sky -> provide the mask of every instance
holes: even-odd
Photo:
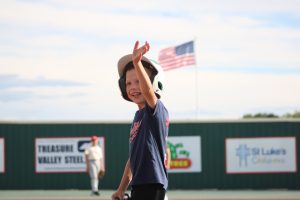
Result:
[[[82,0],[63,1],[59,0],[1,0],[0,7],[0,121],[46,121],[131,121],[138,106],[122,99],[118,86],[117,61],[123,55],[131,53],[136,39],[143,43],[148,40],[151,47],[146,56],[156,60],[161,49],[182,44],[191,40],[195,42],[196,65],[165,71],[165,90],[162,99],[169,112],[171,121],[218,120],[241,119],[244,114],[262,112],[280,115],[300,111],[300,0],[294,0],[178,0],[152,1]]]

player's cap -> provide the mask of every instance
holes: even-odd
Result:
[[[127,64],[131,62],[132,62],[132,54],[127,54],[129,55],[126,55],[120,58],[118,62],[118,69],[119,77],[122,77],[124,72],[124,70]],[[152,64],[152,63],[149,59],[144,56],[142,56],[142,60],[148,63]]]
[[[92,136],[91,139],[93,141],[98,140],[98,137],[96,136]]]

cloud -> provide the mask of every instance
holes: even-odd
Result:
[[[86,95],[86,93],[63,89],[61,88],[67,88],[86,87],[91,84],[73,81],[53,79],[54,80],[47,79],[43,77],[39,77],[35,79],[25,79],[16,74],[0,74],[0,102],[12,102],[28,100],[54,99],[65,98],[68,96],[74,98],[78,98],[82,97]]]
[[[3,91],[1,89],[0,94],[0,102],[6,102],[4,103],[10,102],[23,101],[27,99],[33,98],[35,95],[34,93],[30,92],[23,92],[17,91],[19,92]]]
[[[46,87],[44,86],[50,87],[48,86],[55,87],[69,87],[82,86],[86,86],[89,84],[79,82],[64,80],[48,80],[43,77],[40,77],[36,79],[32,80],[24,79],[15,74],[11,74],[3,75],[0,74],[0,83],[1,81],[0,89],[5,89],[17,87]]]
[[[198,88],[196,93],[194,66],[166,72],[167,89],[164,99],[173,119],[194,119],[195,115],[201,118],[225,118],[238,117],[247,112],[264,111],[264,109],[276,112],[292,111],[299,107],[300,65],[300,33],[299,24],[300,2],[293,0],[275,0],[245,1],[233,0],[223,1],[219,0],[205,1],[190,0],[184,1],[140,1],[92,0],[88,2],[82,0],[66,1],[55,0],[35,1],[3,1],[0,10],[0,70],[0,119],[77,119],[90,120],[94,119],[131,120],[137,106],[122,100],[117,84],[118,78],[116,64],[120,57],[131,52],[135,40],[150,41],[151,49],[146,56],[157,59],[160,49],[195,39],[198,73]],[[195,104],[195,93],[198,94],[198,104]]]

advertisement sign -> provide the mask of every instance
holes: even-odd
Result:
[[[171,158],[170,169],[167,171],[171,173],[176,172],[201,172],[202,169],[201,164],[201,137],[199,136],[178,136],[176,137],[168,137],[168,145],[170,148],[171,154]]]
[[[296,140],[296,137],[259,137],[257,138],[227,138],[225,143],[226,147],[226,173],[280,173],[297,172]]]
[[[0,138],[0,173],[4,173],[5,171],[5,145],[4,138]]]
[[[35,169],[36,173],[75,172],[86,172],[86,168],[85,157],[84,153],[85,149],[91,145],[91,141],[90,137],[71,137],[67,138],[35,138]],[[104,157],[104,163],[105,161],[105,144],[104,137],[99,137],[99,144],[102,149]]]

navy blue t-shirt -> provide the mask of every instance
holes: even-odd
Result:
[[[132,178],[131,185],[135,185],[157,183],[162,184],[166,190],[168,186],[168,182],[167,171],[164,164],[165,156],[166,145],[166,141],[168,134],[169,119],[167,110],[162,103],[159,99],[154,110],[147,105],[142,109],[137,111],[134,118],[130,132],[129,146],[130,154],[130,161],[131,169],[133,177]]]

